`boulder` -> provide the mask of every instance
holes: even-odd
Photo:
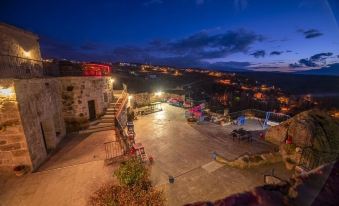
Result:
[[[324,111],[316,110],[310,110],[301,113],[286,121],[277,126],[269,128],[265,136],[266,140],[278,145],[279,145],[279,151],[288,169],[293,169],[300,164],[305,165],[309,170],[319,165],[314,162],[325,163],[334,160],[339,152],[339,125],[338,120],[336,120]],[[308,158],[304,158],[302,163],[301,162],[304,150],[307,150],[305,154]]]
[[[338,120],[333,119],[330,115],[323,111],[317,110],[310,110],[301,113],[284,122],[279,125],[269,128],[265,136],[265,139],[275,144],[284,144],[288,137],[290,137],[294,145],[301,148],[312,147],[314,150],[326,152],[339,152],[339,124]]]

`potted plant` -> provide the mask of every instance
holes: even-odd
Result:
[[[25,165],[18,165],[14,167],[13,170],[16,176],[20,176],[24,175],[27,171],[27,169]]]

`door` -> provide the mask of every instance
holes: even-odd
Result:
[[[43,142],[45,147],[46,153],[49,154],[50,152],[51,151],[47,145],[47,142],[45,132],[43,126],[43,125],[40,121],[40,125],[43,138]]]
[[[91,120],[95,120],[96,118],[95,103],[95,101],[93,100],[91,100],[89,101],[88,102],[89,118]]]

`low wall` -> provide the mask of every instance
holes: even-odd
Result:
[[[154,93],[145,92],[143,93],[130,94],[134,97],[131,100],[131,105],[133,106],[140,107],[148,105],[153,102],[161,102],[166,101],[171,98],[178,98],[185,99],[184,96],[185,95],[181,95],[165,92],[163,93],[159,96]]]

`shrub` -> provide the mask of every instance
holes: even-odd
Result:
[[[120,166],[114,174],[116,175],[121,185],[108,184],[104,185],[91,196],[89,201],[89,205],[96,206],[137,206],[141,205],[154,206],[160,206],[164,205],[165,201],[164,196],[162,191],[158,191],[153,188],[149,180],[149,173],[147,168],[143,165],[141,161],[136,158],[133,158],[120,165]]]
[[[139,186],[127,187],[129,186],[121,186],[110,184],[102,186],[99,190],[97,190],[92,197],[91,195],[89,202],[89,205],[96,206],[138,206],[142,205],[153,206],[163,206],[165,201],[163,197],[163,192],[155,190],[151,187],[146,190]]]
[[[121,166],[116,170],[114,174],[116,175],[121,185],[127,186],[140,185],[148,185],[149,180],[148,182],[149,173],[148,171],[139,159],[135,158],[133,158],[121,164]]]

